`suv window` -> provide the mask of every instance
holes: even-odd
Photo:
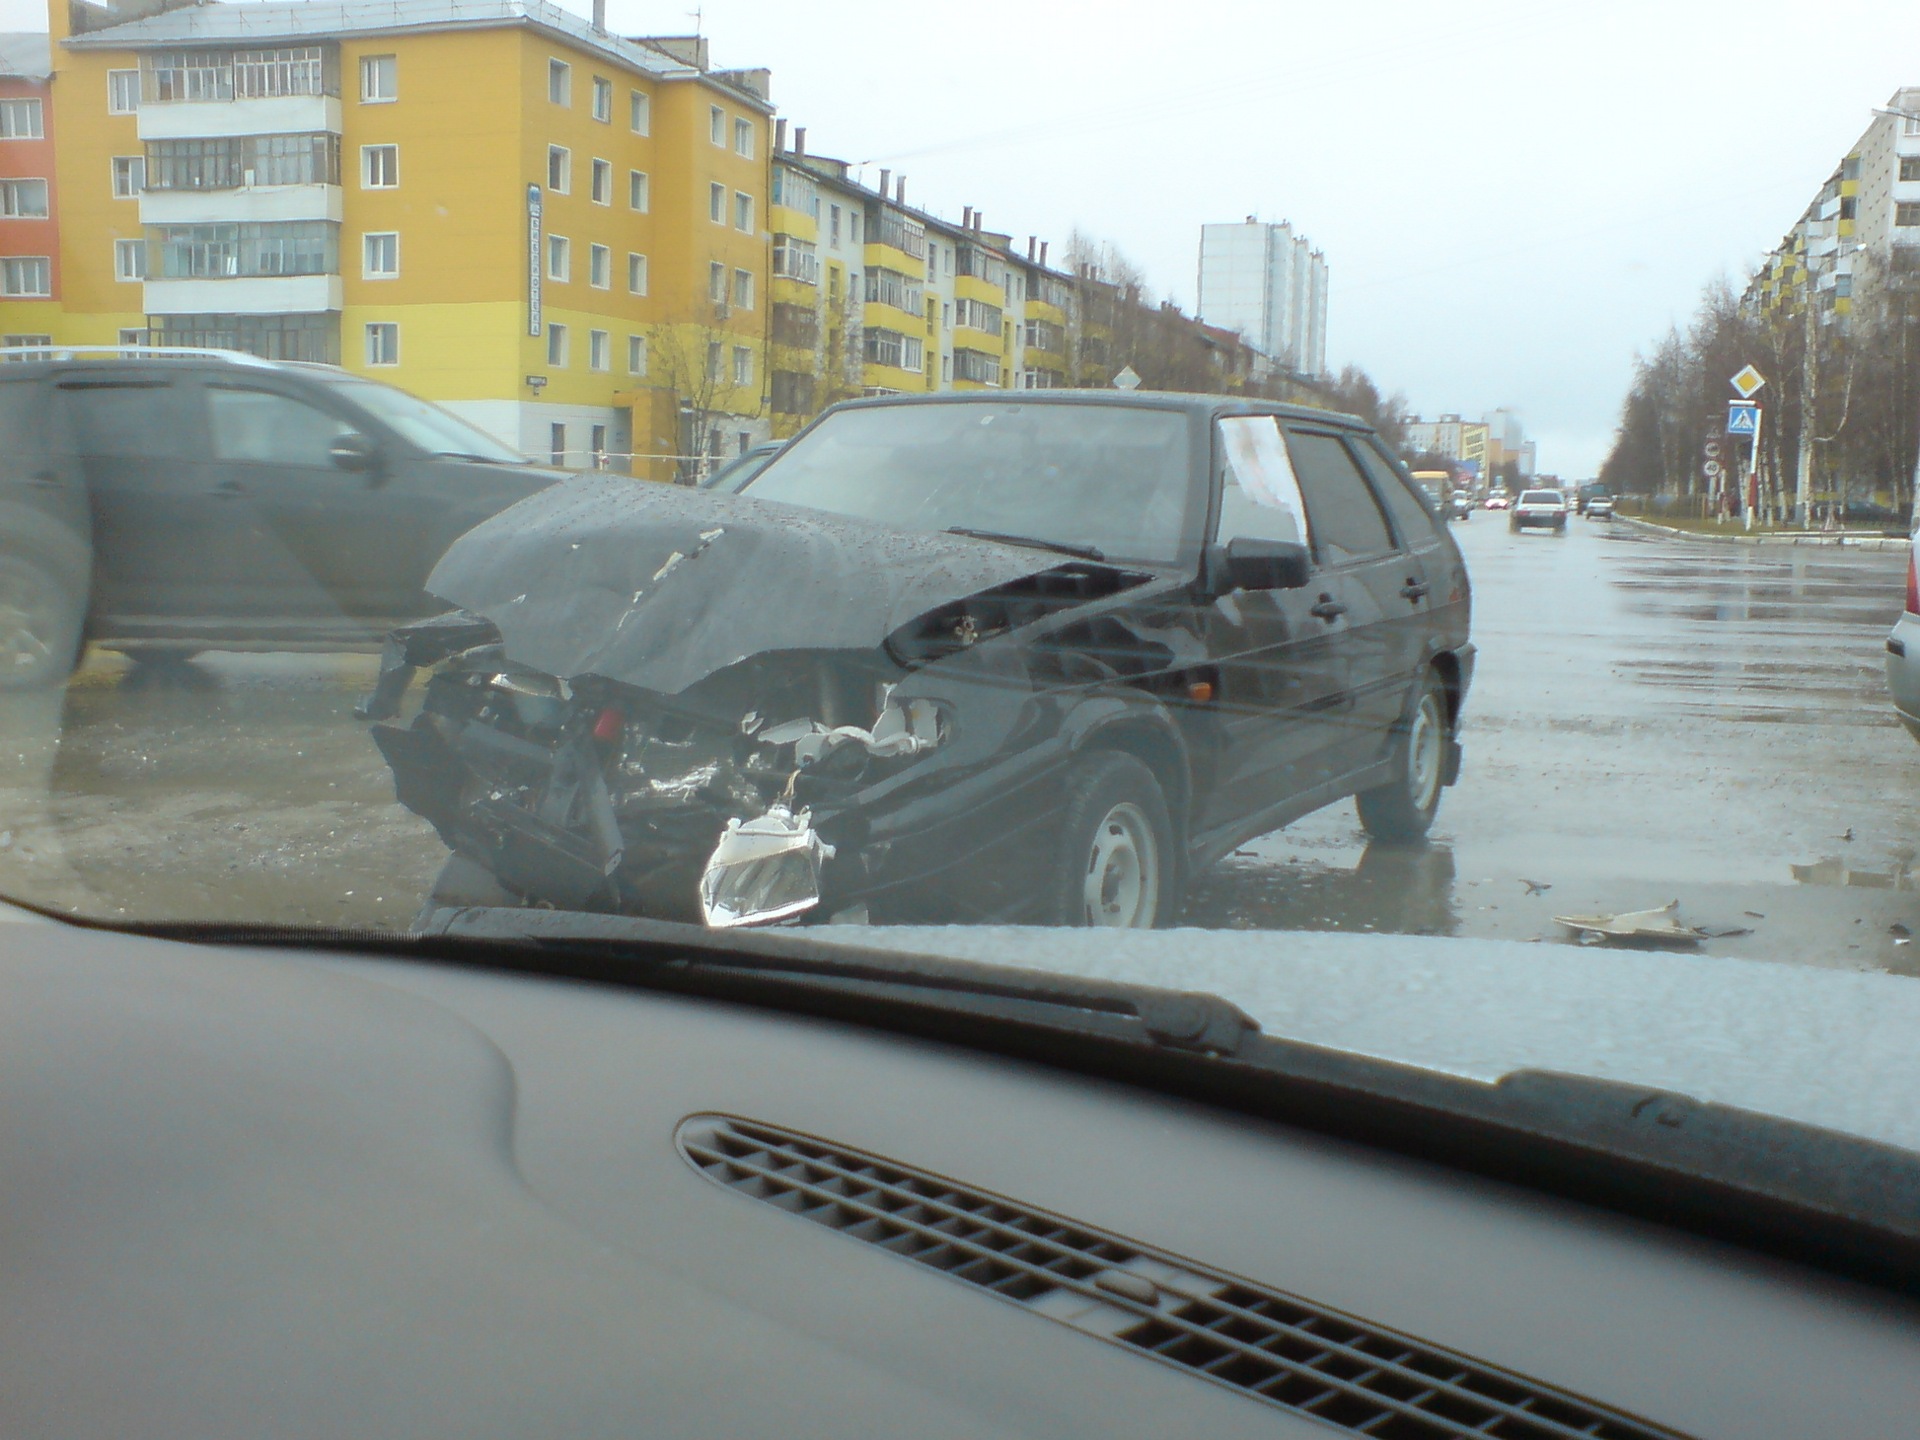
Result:
[[[1413,547],[1433,538],[1437,530],[1433,515],[1378,449],[1376,441],[1355,437],[1350,444],[1388,513],[1405,546]],[[1436,505],[1444,503],[1440,494],[1432,496]]]
[[[193,439],[190,433],[192,407],[184,402],[184,390],[166,382],[64,382],[61,388],[66,392],[79,445],[83,454],[125,457],[185,457],[193,453]]]
[[[1295,472],[1304,496],[1316,559],[1327,565],[1341,565],[1392,552],[1395,546],[1379,504],[1339,437],[1330,434],[1289,432],[1286,437]]]
[[[223,386],[210,388],[207,393],[213,453],[217,459],[287,466],[331,467],[331,442],[354,429],[346,421],[305,402],[274,392]]]
[[[1301,503],[1296,478],[1288,472],[1288,456],[1279,438],[1278,423],[1272,416],[1228,417],[1216,423],[1216,433],[1220,443],[1222,480],[1217,542],[1225,544],[1239,537],[1306,544],[1300,519]],[[1243,467],[1258,473],[1243,475]]]

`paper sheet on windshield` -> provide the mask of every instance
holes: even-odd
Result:
[[[1303,541],[1308,537],[1305,506],[1277,421],[1271,416],[1225,417],[1218,422],[1231,473],[1246,494],[1256,504],[1285,512],[1292,520]]]

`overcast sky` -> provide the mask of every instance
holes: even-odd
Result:
[[[1513,406],[1539,441],[1542,470],[1589,476],[1606,452],[1634,353],[1689,313],[1702,286],[1722,272],[1738,281],[1792,222],[1881,104],[1902,84],[1920,84],[1920,5],[1898,1],[1620,0],[1562,6],[1526,1],[1300,4],[1274,0],[1056,0],[1034,5],[705,0],[702,20],[717,66],[770,66],[779,111],[809,129],[809,149],[907,173],[909,202],[955,218],[971,203],[994,229],[1051,239],[1056,257],[1075,226],[1112,242],[1143,267],[1156,294],[1193,307],[1199,225],[1247,216],[1291,221],[1325,252],[1330,268],[1329,363],[1359,363],[1426,415]],[[624,33],[677,33],[693,28],[692,4],[608,0],[612,27]],[[41,0],[0,0],[0,28],[43,28]]]

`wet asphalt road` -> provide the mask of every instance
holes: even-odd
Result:
[[[1480,659],[1463,731],[1467,762],[1425,849],[1369,848],[1347,803],[1248,845],[1195,885],[1184,923],[1209,927],[1365,930],[1573,942],[1554,915],[1649,908],[1677,899],[1688,923],[1751,931],[1704,942],[1709,953],[1920,974],[1903,929],[1919,933],[1920,747],[1890,719],[1882,683],[1883,639],[1901,604],[1905,555],[1817,548],[1750,547],[1649,537],[1622,524],[1573,520],[1568,536],[1512,535],[1495,515],[1454,527],[1471,566]],[[63,694],[0,699],[0,893],[109,917],[276,919],[304,923],[405,925],[444,854],[426,826],[395,806],[385,770],[349,709],[373,675],[373,656],[207,656],[165,677],[96,654]]]

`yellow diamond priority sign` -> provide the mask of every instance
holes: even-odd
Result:
[[[1754,366],[1750,364],[1731,377],[1731,384],[1742,399],[1749,399],[1766,384],[1766,380]]]

